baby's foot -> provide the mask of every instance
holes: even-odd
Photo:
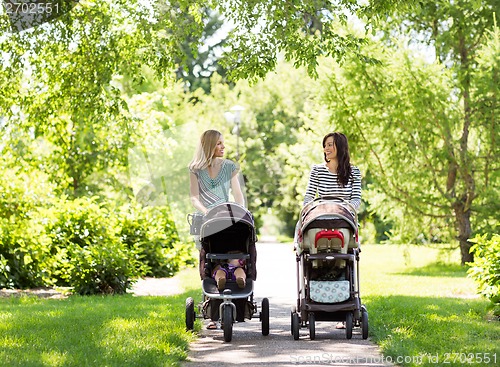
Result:
[[[219,290],[219,291],[223,291],[225,288],[226,283],[226,279],[222,277],[217,280],[217,286]]]
[[[246,284],[246,280],[244,278],[240,277],[239,276],[236,280],[236,282],[239,288],[245,288]]]

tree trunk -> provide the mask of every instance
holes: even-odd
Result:
[[[469,240],[471,233],[470,208],[466,209],[464,203],[458,201],[453,207],[454,209],[459,242],[461,255],[461,264],[464,265],[468,262],[473,262],[473,255],[470,251],[472,244]]]
[[[73,176],[73,180],[72,184],[73,188],[73,194],[76,198],[77,194],[77,191],[79,187],[79,181],[77,177]]]
[[[459,26],[458,37],[458,46],[462,79],[461,85],[462,91],[464,116],[463,117],[463,126],[462,135],[460,139],[460,168],[460,177],[465,185],[464,192],[453,205],[455,215],[461,254],[461,264],[464,265],[468,262],[473,262],[473,254],[469,253],[472,245],[469,241],[471,234],[471,224],[470,220],[472,203],[475,197],[475,181],[473,175],[473,163],[468,156],[469,131],[471,124],[471,99],[470,92],[471,80],[469,60],[469,51],[466,40],[461,28]]]

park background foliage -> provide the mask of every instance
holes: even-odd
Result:
[[[322,161],[321,139],[326,132],[340,130],[349,136],[353,163],[363,170],[363,203],[360,213],[363,241],[428,244],[444,242],[461,249],[462,265],[474,260],[473,236],[479,235],[487,242],[498,229],[499,194],[498,109],[500,50],[496,15],[499,9],[496,1],[421,1],[414,5],[403,1],[331,2],[303,1],[286,4],[275,1],[222,2],[206,1],[155,2],[157,1],[83,1],[55,21],[20,32],[10,31],[6,14],[0,19],[1,84],[0,107],[0,287],[72,286],[81,294],[124,292],[136,276],[169,276],[192,260],[193,245],[187,233],[185,215],[191,211],[187,195],[187,164],[202,130],[215,127],[224,133],[229,159],[237,160],[243,171],[248,207],[254,213],[259,231],[268,231],[265,218],[279,219],[278,233],[291,235],[298,216],[310,166]],[[232,123],[225,120],[224,113],[236,104],[245,107],[238,137]]]

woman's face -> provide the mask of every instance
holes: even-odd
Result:
[[[328,137],[325,143],[324,152],[327,160],[337,159],[337,150],[335,145],[333,136],[329,136],[331,137]]]
[[[224,153],[225,146],[224,145],[224,140],[222,136],[221,136],[217,142],[216,147],[215,145],[214,157],[223,157]]]

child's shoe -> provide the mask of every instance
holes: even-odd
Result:
[[[246,280],[244,278],[240,277],[239,276],[236,280],[236,282],[239,288],[245,288],[246,284]]]
[[[225,288],[226,282],[226,278],[222,277],[217,280],[217,286],[219,291],[223,291]]]

